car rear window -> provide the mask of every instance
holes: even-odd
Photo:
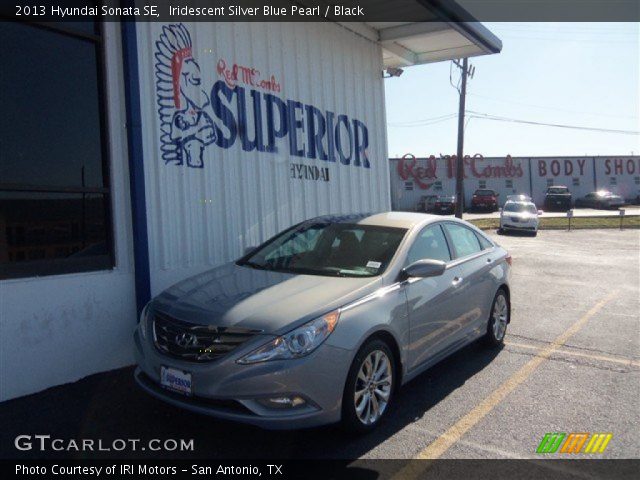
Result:
[[[484,196],[488,196],[495,195],[495,192],[492,190],[476,190],[475,194],[478,195]]]

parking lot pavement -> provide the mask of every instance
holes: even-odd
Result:
[[[591,457],[640,458],[640,347],[639,343],[640,235],[637,231],[583,230],[579,231],[541,231],[538,237],[504,236],[495,237],[513,256],[512,300],[513,314],[504,349],[491,350],[476,342],[425,373],[402,389],[391,414],[375,433],[359,438],[345,436],[336,426],[303,431],[275,432],[215,420],[173,408],[144,394],[133,384],[131,368],[94,376],[71,385],[0,404],[0,455],[14,458],[13,439],[21,433],[47,433],[53,437],[104,439],[125,438],[194,439],[195,452],[125,452],[129,457],[174,457],[238,459],[265,458],[532,458],[545,432],[609,432],[614,435],[605,452]],[[122,457],[120,452],[103,452],[81,456]],[[20,452],[25,457],[43,457],[41,451]]]
[[[613,216],[619,215],[619,209],[604,210],[602,209],[580,208],[576,208],[572,210],[575,217]],[[500,218],[500,213],[498,210],[494,212],[466,212],[462,215],[464,220],[472,220],[486,218]],[[626,216],[636,215],[640,215],[640,206],[635,205],[631,206],[623,207]],[[543,211],[542,217],[566,217],[566,212]]]

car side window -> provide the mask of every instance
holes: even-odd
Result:
[[[448,223],[444,226],[450,238],[457,258],[464,257],[481,251],[480,241],[474,232],[470,229],[461,225],[450,223]]]
[[[481,246],[481,250],[485,250],[493,247],[493,244],[486,238],[481,234],[477,232],[474,232],[476,235]]]
[[[431,225],[423,229],[416,238],[407,255],[407,265],[419,260],[426,259],[440,260],[446,262],[450,261],[451,257],[445,236],[440,225]]]

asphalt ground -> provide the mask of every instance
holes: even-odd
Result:
[[[158,439],[194,439],[194,452],[158,452],[142,451],[73,453],[74,458],[140,458],[279,459],[330,458],[350,459],[473,458],[541,458],[536,449],[546,432],[606,432],[614,435],[603,454],[577,455],[578,458],[640,458],[640,258],[640,235],[639,231],[591,230],[587,231],[540,231],[537,238],[518,236],[494,236],[513,255],[512,300],[512,319],[503,349],[488,349],[479,343],[472,344],[418,377],[402,389],[385,422],[373,433],[363,437],[350,437],[334,426],[298,431],[268,431],[205,417],[174,408],[146,395],[134,385],[131,368],[96,375],[72,384],[0,404],[0,456],[4,458],[36,458],[70,456],[65,453],[15,450],[13,440],[20,434],[45,434],[64,439],[102,439],[105,443],[121,438]]]

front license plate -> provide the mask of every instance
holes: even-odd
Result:
[[[191,396],[192,394],[192,382],[191,373],[168,367],[161,366],[161,386],[167,389],[186,395]]]

